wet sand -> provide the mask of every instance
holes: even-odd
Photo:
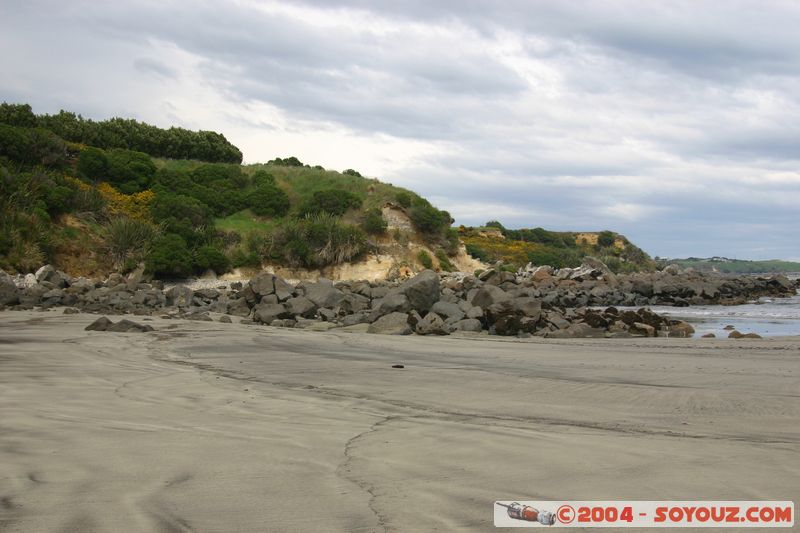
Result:
[[[128,334],[82,331],[96,316],[48,312],[0,312],[0,531],[109,532],[416,531],[491,530],[494,500],[691,500],[800,500],[800,337],[751,340],[631,339],[535,340],[393,337],[332,331],[326,333],[229,324],[153,319],[154,333]]]

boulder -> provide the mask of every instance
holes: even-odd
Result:
[[[605,330],[592,327],[588,324],[582,322],[578,323],[572,324],[566,328],[547,333],[547,338],[596,338],[605,336]]]
[[[0,271],[0,305],[12,305],[19,302],[19,296],[17,287],[10,275],[1,270]]]
[[[69,276],[63,272],[57,270],[51,265],[44,265],[36,271],[35,276],[38,283],[47,282],[51,283],[58,288],[65,288],[69,283]]]
[[[283,302],[288,313],[297,316],[301,316],[307,318],[312,318],[317,310],[317,306],[309,299],[303,296],[291,298]]]
[[[252,291],[259,297],[261,297],[275,293],[275,282],[276,276],[273,274],[265,272],[261,272],[251,279],[249,285]]]
[[[250,308],[245,297],[230,300],[227,305],[226,313],[232,315],[246,317],[250,314]]]
[[[485,285],[478,290],[471,299],[472,306],[478,306],[484,309],[486,309],[492,305],[504,301],[508,300],[512,297],[507,293],[498,287],[493,285]]]
[[[340,304],[345,294],[340,290],[335,288],[331,282],[327,280],[320,279],[318,282],[305,284],[305,297],[310,300],[319,307],[333,308]]]
[[[377,334],[406,335],[413,333],[408,322],[408,314],[399,312],[393,312],[379,318],[368,327],[367,332]]]
[[[458,321],[452,324],[453,329],[456,331],[481,332],[483,328],[482,324],[479,320],[472,318],[467,318]]]
[[[275,276],[274,281],[274,292],[280,302],[290,299],[294,294],[295,290],[293,286],[281,278]]]
[[[111,320],[104,316],[98,318],[89,325],[85,327],[85,331],[106,331],[113,323]]]
[[[460,308],[458,304],[441,301],[434,303],[431,309],[431,312],[443,317],[448,321],[452,321],[454,322],[463,319],[465,315],[464,311]]]
[[[109,326],[105,331],[122,333],[123,332],[132,332],[132,333],[153,331],[154,329],[152,326],[140,324],[127,319],[123,319],[115,324]]]
[[[630,326],[629,331],[631,334],[649,337],[656,337],[656,329],[651,325],[640,322],[636,322]]]
[[[292,318],[292,314],[287,311],[286,307],[282,304],[260,304],[253,308],[253,319],[264,324],[269,324],[274,320],[281,318]]]
[[[183,285],[177,285],[172,287],[165,292],[166,300],[167,305],[182,307],[186,307],[192,304],[194,293],[191,289]]]
[[[379,314],[382,315],[388,314],[394,312],[399,312],[406,313],[412,309],[411,303],[406,295],[399,292],[391,292],[381,299],[379,309]]]
[[[415,325],[415,332],[420,335],[447,335],[450,333],[449,329],[445,324],[443,319],[437,313],[429,312]]]
[[[218,321],[221,323],[232,323],[230,316],[226,315],[222,315],[219,319]]]
[[[428,312],[431,308],[440,298],[440,279],[438,274],[431,270],[425,270],[404,282],[398,287],[398,291],[407,297],[412,309],[422,312]]]
[[[679,320],[669,320],[669,325],[664,328],[664,332],[667,337],[675,337],[684,338],[691,337],[695,333],[695,329],[687,322]]]

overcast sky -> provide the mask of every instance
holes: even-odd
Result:
[[[794,1],[503,1],[458,0],[261,2],[247,1],[0,1],[0,101],[31,103],[37,113],[67,109],[91,118],[133,117],[156,125],[218,130],[244,151],[246,163],[293,155],[305,162],[340,170],[348,168],[418,191],[463,224],[474,225],[496,218],[509,227],[543,227],[556,230],[615,230],[628,236],[652,255],[800,259],[798,232],[800,187],[800,2]]]

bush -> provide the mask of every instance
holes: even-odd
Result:
[[[366,211],[362,226],[367,233],[371,235],[379,235],[385,233],[388,227],[388,223],[384,218],[380,209],[376,208],[373,208]]]
[[[429,269],[433,268],[433,262],[431,256],[426,250],[422,250],[417,254],[417,258],[424,268]]]
[[[275,177],[270,173],[264,170],[258,170],[253,174],[252,181],[253,185],[257,187],[268,185],[275,185]]]
[[[421,203],[412,207],[409,215],[412,221],[419,231],[430,235],[435,234],[440,232],[449,226],[451,222],[450,215],[445,211],[441,211],[426,203]]]
[[[614,245],[615,240],[615,234],[610,231],[602,231],[598,236],[598,245],[602,247],[610,247]]]
[[[466,250],[468,254],[474,258],[479,260],[483,262],[490,262],[490,258],[488,252],[482,248],[476,245],[472,244],[466,244]]]
[[[290,207],[290,203],[288,197],[285,192],[273,185],[266,184],[260,186],[249,193],[245,201],[246,207],[249,207],[256,215],[263,216],[280,217],[285,215],[288,211]]]
[[[266,248],[266,255],[273,259],[280,260],[291,266],[300,266],[308,268],[320,267],[332,264],[337,264],[353,260],[367,250],[366,237],[362,230],[355,226],[343,223],[336,217],[327,213],[309,215],[302,219],[290,220],[266,236],[255,234],[248,237],[248,245],[252,251],[257,252]]]
[[[229,268],[230,264],[228,258],[216,247],[210,245],[200,246],[196,252],[195,265],[198,272],[211,270],[218,274],[226,272]]]
[[[406,192],[398,192],[395,197],[396,203],[405,208],[410,207],[412,203],[412,199],[410,194]]]
[[[450,261],[447,255],[444,250],[438,249],[435,254],[437,259],[439,263],[440,269],[446,272],[451,272],[455,271],[455,267]]]
[[[282,158],[276,158],[271,160],[266,163],[278,166],[303,167],[304,165],[300,160],[293,156],[289,156],[291,157],[280,159]]]
[[[120,191],[126,194],[130,194],[149,189],[156,172],[155,165],[147,154],[139,152],[121,149],[111,149],[106,155],[108,162],[108,180],[117,186]]]
[[[123,217],[119,217],[112,220],[103,227],[102,234],[104,238],[105,246],[114,264],[115,268],[119,269],[127,264],[140,262],[150,253],[151,247],[159,232],[159,227],[144,221]]]
[[[344,175],[359,177],[363,176],[357,171],[353,169],[347,169],[342,172],[343,176]]]
[[[146,261],[146,270],[157,277],[171,277],[184,278],[188,276],[192,273],[193,267],[192,255],[189,250],[186,242],[180,235],[174,234],[166,234],[155,241]]]
[[[80,152],[77,163],[77,171],[80,177],[93,182],[108,180],[109,162],[104,151],[93,147],[87,147]]]
[[[327,213],[336,216],[341,216],[349,209],[355,209],[360,207],[362,203],[361,198],[350,192],[342,189],[328,189],[314,192],[311,199],[304,204],[300,209],[300,214],[304,215],[320,213]]]

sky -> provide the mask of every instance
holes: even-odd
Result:
[[[349,169],[416,191],[451,213],[457,224],[478,225],[495,218],[508,227],[542,227],[553,230],[591,231],[609,229],[623,234],[655,257],[720,256],[748,259],[800,259],[798,232],[800,193],[800,1],[670,1],[402,0],[387,1],[331,0],[284,2],[239,0],[191,1],[82,1],[0,0],[0,101],[31,104],[37,114],[69,110],[90,118],[131,117],[164,127],[173,125],[221,132],[243,151],[246,163],[293,155],[310,164],[338,170]]]

